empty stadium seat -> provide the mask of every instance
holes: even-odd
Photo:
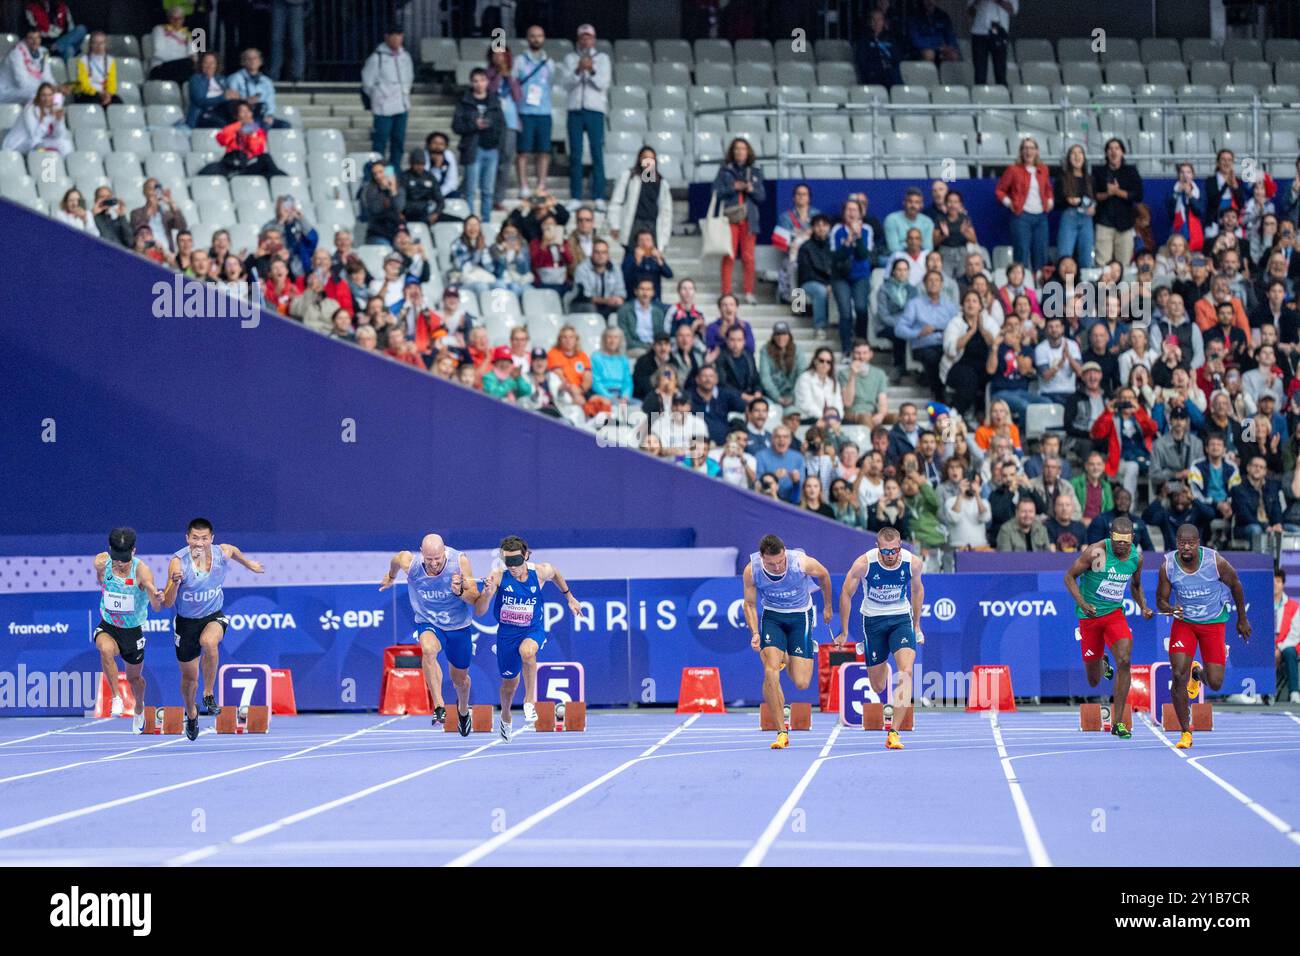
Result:
[[[1182,53],[1178,40],[1173,38],[1142,38],[1140,42],[1140,58],[1143,63],[1148,64],[1159,61],[1177,61],[1181,59]]]
[[[704,39],[695,39],[693,48],[694,60],[697,69],[702,64],[709,63],[730,65],[734,62],[731,43],[724,39]]]
[[[614,41],[614,52],[613,61],[617,63],[636,62],[648,64],[653,63],[655,58],[652,47],[649,41],[642,39],[619,39]]]
[[[1061,81],[1060,69],[1055,62],[1020,62],[1020,79],[1023,84],[1048,87],[1060,85]]]
[[[738,39],[734,45],[734,54],[735,62],[738,66],[742,63],[763,63],[774,66],[775,61],[773,45],[768,39]]]
[[[1095,62],[1097,54],[1093,49],[1094,41],[1090,38],[1062,38],[1057,40],[1057,59],[1062,65],[1074,62]]]
[[[674,62],[683,64],[690,68],[694,63],[694,57],[692,47],[689,41],[677,38],[661,38],[655,40],[653,46],[654,58],[656,62]]]

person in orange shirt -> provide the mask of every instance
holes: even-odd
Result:
[[[556,344],[548,353],[548,370],[558,371],[563,381],[562,389],[576,405],[582,406],[591,390],[593,380],[591,361],[587,353],[580,348],[577,332],[572,325],[565,325],[559,331]]]
[[[1018,451],[1022,448],[1020,432],[1012,417],[1009,405],[1004,400],[996,399],[990,402],[987,421],[976,430],[975,441],[980,448],[987,452],[995,435],[1004,435],[1010,439],[1014,448]]]
[[[1239,298],[1232,295],[1229,279],[1222,275],[1215,275],[1211,280],[1210,290],[1208,294],[1197,301],[1195,305],[1195,321],[1203,333],[1217,324],[1217,308],[1220,303],[1230,302],[1233,308],[1234,318],[1233,325],[1242,330],[1249,340],[1251,333],[1249,321],[1243,304]]]

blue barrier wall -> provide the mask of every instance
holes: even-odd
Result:
[[[596,704],[676,702],[682,667],[718,666],[726,701],[756,704],[761,697],[761,673],[743,621],[741,578],[728,578],[582,581],[573,583],[589,622],[576,627],[557,589],[547,586],[543,614],[548,639],[539,657],[544,661],[580,661],[585,668],[587,701]],[[403,584],[383,594],[368,584],[228,589],[225,610],[232,623],[222,647],[222,662],[261,663],[293,670],[297,704],[303,710],[372,710],[378,707],[383,648],[411,641],[413,618]],[[917,665],[918,692],[952,698],[951,687],[976,664],[1008,664],[1017,697],[1063,697],[1095,694],[1083,677],[1073,604],[1058,572],[926,575],[923,628],[926,638]],[[81,712],[92,707],[99,662],[89,641],[97,604],[95,592],[0,594],[0,716]],[[1263,569],[1241,573],[1255,638],[1247,644],[1235,635],[1235,618],[1228,624],[1229,662],[1223,693],[1273,690],[1271,574]],[[172,647],[169,611],[148,621],[145,669],[149,703],[179,703],[179,674]],[[499,685],[491,625],[479,623],[472,672],[474,702],[495,702]],[[1167,660],[1168,616],[1145,621],[1128,609],[1135,664]],[[1148,570],[1143,579],[1148,601],[1153,601],[1157,574]],[[815,700],[816,684],[803,694],[786,688],[792,699]],[[821,643],[832,639],[831,631],[819,624],[814,637]],[[860,641],[860,624],[852,624],[849,641]],[[837,599],[842,576],[832,579]]]
[[[579,530],[615,543],[623,530],[691,528],[697,545],[752,547],[765,533],[776,533],[834,565],[845,565],[872,540],[862,533],[628,450],[599,448],[591,435],[334,342],[274,316],[245,329],[237,318],[156,318],[153,287],[173,274],[6,201],[0,201],[0,247],[11,280],[0,286],[0,355],[4,356],[7,392],[0,414],[5,453],[0,468],[7,504],[0,512],[0,535],[101,535],[120,523],[175,536],[196,513],[209,516],[233,539],[271,532],[302,536],[320,549],[332,538],[397,533],[401,541],[425,530],[507,533],[518,528]]]

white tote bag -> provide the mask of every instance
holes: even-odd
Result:
[[[716,192],[712,196],[705,218],[699,220],[698,224],[702,240],[701,257],[713,257],[726,258],[734,255],[731,227],[722,210],[718,208],[718,198]]]

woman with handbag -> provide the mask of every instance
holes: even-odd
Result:
[[[743,270],[743,299],[745,304],[752,305],[758,303],[753,293],[755,282],[755,244],[760,225],[758,204],[765,200],[765,185],[760,167],[756,164],[753,149],[747,140],[738,137],[732,140],[727,150],[724,164],[717,175],[713,187],[714,196],[730,226],[732,244],[732,255],[723,257],[721,265],[721,284],[723,293],[731,293],[734,264],[737,257],[741,259]]]

